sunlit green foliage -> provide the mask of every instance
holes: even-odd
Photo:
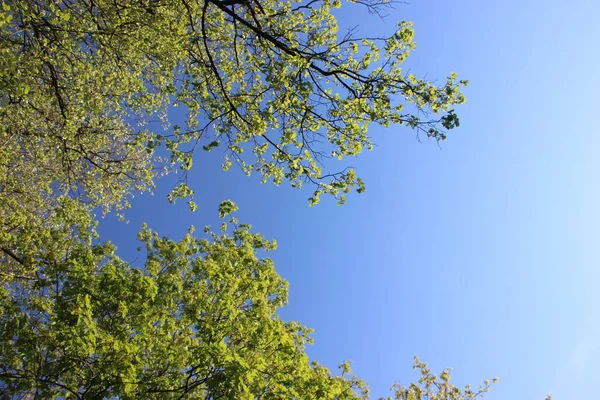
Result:
[[[172,241],[143,226],[138,237],[146,256],[141,269],[115,256],[115,247],[108,243],[92,244],[93,223],[83,215],[76,219],[63,214],[61,227],[76,223],[83,231],[76,235],[65,229],[58,230],[38,245],[37,253],[13,260],[24,267],[20,274],[15,271],[12,282],[3,284],[0,291],[0,393],[8,398],[28,398],[219,399],[364,399],[369,396],[366,384],[352,374],[348,363],[340,364],[338,375],[308,358],[304,350],[311,341],[309,329],[296,322],[281,321],[275,311],[287,302],[287,283],[276,273],[272,260],[259,255],[275,248],[275,244],[250,231],[250,226],[230,217],[218,233],[207,228],[205,237],[195,238],[193,229],[179,241]],[[416,360],[415,366],[421,373],[419,384],[393,387],[395,400],[463,400],[476,398],[488,390],[489,383],[476,391],[467,386],[463,391],[450,384],[448,369],[439,376],[432,375],[426,365]],[[223,218],[237,208],[229,200],[218,208]]]
[[[180,169],[181,177],[168,199],[188,198],[192,210],[195,206],[188,178],[195,150],[223,151],[223,170],[237,164],[246,174],[257,173],[266,181],[312,186],[311,204],[316,204],[323,193],[335,196],[340,204],[351,190],[366,190],[354,169],[324,170],[323,161],[328,158],[344,160],[374,146],[367,131],[369,124],[405,125],[435,140],[446,139],[446,131],[460,125],[452,106],[465,102],[455,72],[438,85],[402,71],[402,63],[414,48],[412,24],[402,21],[390,37],[366,39],[340,34],[331,9],[343,6],[339,0],[290,1],[286,0],[7,0],[0,3],[0,395],[9,398],[361,399],[369,396],[366,384],[352,374],[348,363],[341,364],[337,375],[307,358],[305,348],[311,341],[309,328],[279,319],[276,310],[287,302],[287,283],[278,276],[270,259],[261,257],[276,246],[233,218],[222,224],[220,233],[207,229],[200,239],[191,231],[179,241],[163,238],[145,226],[138,235],[145,252],[137,266],[118,258],[111,243],[97,241],[93,209],[122,211],[133,194],[153,189],[157,176]],[[451,385],[448,369],[436,377],[417,359],[414,366],[422,372],[419,384],[393,387],[395,400],[472,399],[487,393],[489,382],[476,391]],[[187,117],[180,126],[169,123],[171,107],[182,107]],[[353,4],[378,13],[388,2],[369,0]],[[222,219],[238,208],[228,200],[218,208]]]
[[[287,301],[287,283],[278,276],[270,259],[259,258],[256,252],[271,251],[275,244],[251,232],[249,226],[230,218],[231,234],[209,232],[206,238],[198,239],[189,234],[179,241],[164,239],[144,226],[138,235],[147,255],[143,268],[137,268],[114,256],[114,246],[107,243],[92,245],[89,237],[64,235],[59,232],[40,245],[36,256],[18,260],[34,273],[15,276],[12,283],[3,285],[0,297],[0,392],[11,397],[29,394],[38,398],[64,396],[68,398],[132,398],[245,399],[258,398],[349,399],[358,398],[366,389],[365,384],[351,374],[347,365],[343,364],[344,373],[337,377],[330,374],[329,370],[309,360],[305,353],[310,331],[298,323],[281,321],[274,312]],[[219,210],[223,216],[234,209],[227,203]]]
[[[433,374],[426,364],[415,357],[413,368],[419,370],[421,376],[418,383],[412,383],[407,387],[397,384],[391,388],[394,393],[393,397],[387,398],[389,400],[469,400],[483,398],[485,394],[489,392],[492,384],[498,382],[497,378],[491,380],[486,380],[476,388],[469,384],[462,388],[451,383],[450,369],[443,370],[439,375]]]
[[[237,164],[248,174],[255,172],[277,184],[287,181],[297,188],[309,182],[314,189],[310,204],[318,203],[320,194],[333,194],[341,204],[350,190],[364,191],[364,184],[351,168],[324,172],[321,161],[328,157],[343,159],[373,147],[367,129],[370,123],[407,125],[440,141],[459,122],[451,107],[464,101],[455,73],[438,85],[402,71],[401,65],[414,47],[412,24],[403,21],[390,37],[368,40],[340,34],[331,9],[342,5],[340,1],[236,0],[61,0],[7,0],[0,7],[0,223],[3,237],[28,223],[38,227],[56,206],[58,197],[70,196],[107,210],[128,207],[128,198],[137,191],[151,190],[159,173],[181,169],[181,180],[169,199],[194,196],[186,181],[195,149],[224,151],[223,169]],[[183,107],[188,116],[183,126],[169,125],[169,106]],[[375,0],[348,5],[377,11],[388,4]]]

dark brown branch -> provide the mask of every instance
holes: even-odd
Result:
[[[11,258],[19,263],[19,264],[24,265],[25,265],[24,261],[12,251],[9,249],[2,247],[4,248],[1,248],[2,251]]]

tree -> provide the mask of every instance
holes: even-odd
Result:
[[[12,285],[3,285],[0,297],[0,393],[7,398],[51,398],[244,399],[351,399],[367,398],[367,385],[351,373],[348,363],[341,364],[338,376],[307,358],[305,347],[310,341],[310,330],[298,323],[281,321],[275,311],[287,301],[287,283],[276,274],[272,260],[258,256],[276,246],[234,218],[223,224],[219,234],[205,229],[207,237],[197,238],[192,235],[193,229],[179,241],[162,238],[145,226],[139,233],[146,255],[143,269],[134,267],[114,255],[115,247],[107,243],[92,244],[92,219],[82,214],[77,221],[69,220],[60,225],[88,225],[88,234],[73,235],[67,230],[58,231],[38,248],[37,255],[21,263],[36,263],[35,274],[16,277]],[[449,384],[449,371],[445,371],[438,377],[431,374],[426,365],[416,360],[415,367],[421,370],[421,384],[394,388],[396,399],[410,400],[423,399],[472,399],[487,391],[489,382],[478,391],[461,390]],[[224,202],[219,209],[222,218],[236,209],[232,202]]]
[[[421,375],[418,383],[412,383],[407,387],[397,384],[392,387],[395,400],[469,400],[479,398],[483,398],[485,394],[489,392],[491,385],[497,383],[499,379],[486,380],[476,388],[469,384],[461,388],[451,383],[451,369],[446,368],[438,375],[432,373],[427,364],[424,363],[415,355],[413,369],[419,370]],[[387,399],[392,400],[392,398]]]
[[[247,175],[255,172],[279,185],[286,179],[294,186],[313,185],[312,205],[322,193],[335,196],[341,204],[350,190],[364,191],[364,185],[353,169],[326,170],[325,159],[352,157],[373,146],[366,130],[371,123],[406,125],[438,141],[460,123],[452,107],[465,101],[454,73],[439,85],[403,72],[400,67],[414,46],[412,24],[403,21],[391,36],[375,39],[355,38],[352,32],[340,37],[331,9],[342,6],[339,0],[310,0],[295,3],[287,0],[5,0],[0,6],[0,300],[0,391],[4,398],[53,398],[354,399],[367,397],[367,385],[351,373],[348,363],[342,364],[338,376],[307,358],[305,347],[310,341],[310,330],[298,323],[279,320],[276,310],[287,301],[287,283],[276,274],[271,259],[259,257],[275,245],[232,218],[216,233],[206,228],[207,238],[195,238],[192,229],[180,242],[161,237],[144,226],[138,236],[147,252],[141,268],[117,258],[114,245],[96,240],[94,208],[122,211],[133,193],[152,189],[158,176],[179,169],[183,172],[169,199],[188,198],[191,209],[195,206],[187,181],[195,150],[223,149],[225,171],[235,162]],[[395,399],[472,399],[487,391],[488,383],[477,393],[450,386],[448,370],[437,377],[416,359],[422,374],[420,385],[394,388]],[[188,116],[181,126],[170,124],[169,107],[184,107]],[[388,4],[382,0],[355,1],[375,13]],[[236,208],[230,201],[219,207],[222,218]]]
[[[190,233],[178,242],[163,238],[144,227],[138,235],[147,251],[144,268],[134,268],[114,255],[114,247],[107,243],[92,245],[89,239],[56,235],[55,240],[39,247],[34,276],[17,279],[18,285],[5,286],[1,304],[0,384],[5,394],[12,397],[29,393],[45,399],[57,395],[79,398],[255,398],[355,398],[355,390],[363,390],[364,384],[351,376],[333,377],[325,368],[310,362],[303,351],[310,331],[297,323],[280,321],[274,311],[286,301],[287,284],[276,274],[271,260],[258,258],[255,252],[272,250],[274,244],[249,231],[250,227],[232,219],[233,229],[232,235],[209,233],[210,239],[196,239]],[[223,215],[234,207],[230,202],[220,207]]]
[[[464,101],[455,73],[439,84],[420,79],[400,68],[414,46],[412,24],[402,21],[393,35],[377,39],[356,38],[353,31],[341,36],[331,9],[342,6],[339,0],[311,0],[298,3],[286,0],[60,0],[7,0],[0,6],[0,242],[6,247],[22,229],[39,229],[64,196],[106,210],[126,208],[133,192],[150,190],[159,174],[179,169],[183,172],[169,199],[190,198],[190,207],[195,208],[187,175],[196,149],[223,149],[223,170],[236,163],[247,174],[255,172],[277,184],[287,180],[295,187],[312,184],[311,204],[317,203],[321,194],[333,194],[341,204],[352,187],[361,193],[365,186],[353,169],[324,170],[324,159],[354,156],[373,146],[367,130],[370,123],[406,125],[439,141],[460,122],[451,107]],[[181,126],[169,125],[169,106],[185,107],[187,118]],[[354,2],[374,13],[389,5],[387,0],[370,0]]]

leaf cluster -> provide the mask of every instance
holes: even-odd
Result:
[[[465,101],[460,88],[468,83],[453,73],[441,84],[418,78],[402,70],[403,62],[415,47],[413,25],[402,21],[391,36],[371,39],[340,34],[331,9],[343,6],[339,0],[7,0],[0,7],[0,394],[6,398],[283,399],[367,399],[368,386],[353,374],[348,363],[341,364],[337,375],[306,356],[311,330],[296,322],[282,321],[276,311],[287,302],[287,283],[276,273],[272,260],[261,256],[276,245],[229,215],[238,209],[230,200],[219,205],[219,218],[225,218],[218,233],[207,227],[203,236],[193,236],[193,229],[179,241],[168,239],[144,226],[137,236],[145,252],[138,264],[117,258],[115,245],[98,240],[94,210],[123,212],[134,194],[154,189],[157,177],[180,170],[180,178],[169,195],[170,202],[185,197],[193,211],[196,207],[188,180],[196,151],[223,151],[223,170],[235,164],[246,174],[256,173],[278,185],[286,181],[295,187],[312,186],[311,205],[318,203],[322,194],[333,195],[341,205],[350,191],[364,192],[365,184],[352,168],[329,172],[326,160],[351,158],[374,146],[368,133],[369,124],[405,125],[438,141],[460,124],[453,107]],[[474,399],[488,390],[488,382],[478,391],[451,386],[448,369],[436,377],[416,358],[415,365],[421,372],[420,384],[393,387],[396,399]],[[387,3],[379,0],[352,1],[378,14]],[[170,124],[172,107],[183,107],[186,118],[181,125]]]
[[[4,285],[0,294],[0,392],[11,397],[27,394],[36,397],[99,398],[279,399],[283,398],[324,399],[355,399],[365,392],[366,385],[351,374],[346,365],[342,376],[332,376],[328,369],[310,361],[305,353],[305,347],[310,341],[310,330],[298,323],[281,321],[275,311],[287,302],[287,283],[276,273],[271,259],[258,257],[257,253],[274,249],[275,244],[250,231],[250,226],[230,218],[231,232],[212,232],[208,228],[206,237],[196,238],[190,232],[181,241],[172,241],[143,226],[138,237],[146,252],[144,265],[137,268],[114,255],[115,247],[107,243],[95,244],[80,237],[57,236],[52,244],[39,248],[37,258],[23,262],[35,262],[36,272],[28,277],[15,277],[11,285]],[[230,204],[220,207],[225,211]]]

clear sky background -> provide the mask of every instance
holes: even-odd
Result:
[[[598,1],[556,1],[412,0],[410,4],[399,4],[383,23],[352,6],[339,14],[342,28],[361,22],[360,34],[371,35],[388,32],[401,20],[414,21],[418,46],[407,63],[416,75],[443,80],[451,70],[470,81],[467,104],[457,109],[462,123],[439,148],[433,140],[416,141],[414,132],[405,128],[371,128],[377,148],[351,162],[368,185],[365,194],[350,196],[346,205],[338,207],[330,200],[310,209],[306,204],[311,192],[258,184],[258,177],[247,178],[237,171],[221,172],[218,152],[198,155],[191,178],[200,209],[192,215],[184,204],[168,205],[164,197],[170,182],[160,182],[156,195],[135,197],[127,226],[107,217],[100,225],[101,234],[121,247],[119,253],[130,261],[136,256],[134,238],[143,221],[163,235],[180,238],[190,224],[200,227],[215,222],[216,204],[230,198],[240,206],[239,218],[279,243],[279,250],[272,254],[279,272],[290,282],[290,304],[281,311],[283,318],[297,320],[315,329],[315,344],[308,350],[311,357],[334,369],[343,360],[352,360],[355,372],[369,382],[374,397],[390,395],[389,388],[394,382],[408,383],[418,377],[412,370],[412,355],[418,355],[437,372],[448,366],[454,368],[453,381],[464,384],[498,376],[500,380],[486,399],[544,399],[549,392],[557,399],[593,398],[600,375],[600,232],[600,157],[598,48],[600,7]]]

